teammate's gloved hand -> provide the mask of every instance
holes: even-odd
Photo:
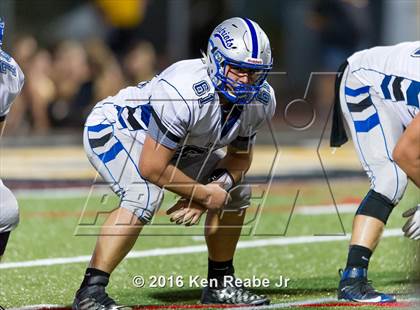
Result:
[[[231,198],[228,192],[221,187],[220,184],[216,183],[210,183],[206,185],[208,192],[208,196],[205,205],[206,208],[212,210],[218,210],[223,208],[227,203],[231,201]]]
[[[170,220],[172,222],[174,222],[179,225],[191,226],[198,223],[202,215],[208,209],[198,204],[191,201],[191,205],[188,200],[184,198],[182,198],[177,201],[177,203],[165,212],[167,215],[171,215]]]
[[[407,222],[405,224],[402,229],[404,231],[404,235],[409,238],[415,240],[420,240],[420,205],[417,206],[408,210],[403,213],[403,217],[408,218]]]

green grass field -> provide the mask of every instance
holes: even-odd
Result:
[[[97,239],[94,235],[105,215],[101,214],[95,224],[95,210],[111,210],[118,201],[111,195],[106,199],[93,195],[88,201],[84,196],[60,198],[60,190],[55,190],[50,197],[38,197],[20,196],[21,223],[12,235],[2,264],[40,259],[90,255]],[[273,285],[255,290],[270,296],[273,304],[285,302],[335,297],[338,278],[337,269],[344,267],[347,253],[348,241],[317,242],[238,249],[235,258],[236,275],[241,278],[255,277],[270,279],[273,284],[280,276],[291,278],[287,288],[278,288]],[[299,183],[274,183],[263,204],[264,187],[256,185],[252,208],[247,214],[247,223],[240,241],[279,238],[286,232],[286,237],[342,234],[341,222],[336,214],[303,214],[296,212],[290,215],[295,199],[296,206],[331,205],[333,200],[325,182],[313,182]],[[207,256],[205,252],[126,259],[113,274],[107,292],[121,304],[145,305],[184,304],[197,304],[202,290],[186,286],[182,288],[147,288],[149,276],[182,276],[184,280],[191,276],[206,277],[207,265]],[[4,307],[21,307],[25,305],[46,304],[70,305],[82,278],[87,262],[80,262],[47,266],[0,269],[0,305]],[[415,243],[402,237],[389,237],[383,239],[371,260],[370,277],[377,289],[398,294],[403,298],[412,292],[411,284],[415,279],[414,266],[420,262],[414,248]],[[157,215],[153,223],[144,230],[133,250],[140,251],[158,248],[168,248],[205,245],[204,240],[200,238],[202,227],[174,227],[163,212],[174,200],[173,196],[167,195],[162,209]],[[368,186],[367,181],[331,181],[331,187],[336,203],[357,202],[366,193]],[[410,185],[403,200],[390,218],[387,229],[401,228],[404,221],[401,216],[402,212],[420,201],[418,190]],[[347,233],[351,232],[352,213],[341,214],[341,220]],[[131,283],[134,275],[142,275],[146,280],[146,288],[137,288]],[[80,224],[80,213],[85,207],[86,213]],[[257,207],[262,203],[262,207],[256,213]]]

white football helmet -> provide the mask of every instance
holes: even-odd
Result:
[[[209,40],[206,57],[209,75],[216,89],[222,93],[230,102],[237,104],[247,104],[253,99],[260,89],[267,77],[268,72],[272,69],[273,62],[269,40],[267,36],[257,23],[246,18],[235,17],[226,20],[216,27],[212,33]],[[257,77],[249,84],[238,83],[227,77],[227,65],[233,68],[238,68],[247,70]]]

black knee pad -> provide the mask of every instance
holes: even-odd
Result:
[[[0,256],[2,256],[4,254],[9,237],[10,233],[10,231],[2,233],[0,233]]]
[[[364,215],[376,218],[386,224],[387,221],[395,205],[388,198],[381,194],[374,191],[375,190],[370,190],[361,203],[355,215]]]

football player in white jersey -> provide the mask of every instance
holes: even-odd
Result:
[[[231,18],[218,25],[211,35],[204,58],[180,61],[172,65],[150,81],[121,90],[116,96],[107,98],[97,104],[86,121],[84,136],[84,146],[89,159],[94,167],[120,198],[120,206],[111,213],[102,228],[88,269],[74,300],[73,309],[107,309],[115,307],[115,302],[105,292],[110,274],[131,249],[144,225],[150,221],[162,202],[163,187],[192,202],[189,209],[182,201],[172,210],[178,223],[195,224],[203,210],[207,210],[205,234],[208,251],[208,275],[209,285],[203,289],[201,302],[209,304],[241,304],[260,305],[270,303],[266,297],[257,295],[234,285],[228,285],[224,280],[234,275],[233,258],[245,215],[245,210],[250,204],[251,188],[242,182],[252,160],[252,150],[258,128],[273,116],[275,109],[274,91],[265,79],[272,66],[271,50],[268,37],[257,23],[246,18]],[[227,145],[226,155],[221,149]],[[223,208],[223,216],[217,216]]]
[[[0,135],[2,132],[5,124],[5,120],[13,101],[22,89],[24,82],[24,75],[20,68],[14,59],[2,50],[2,43],[5,25],[5,24],[0,16]],[[19,221],[19,213],[17,200],[12,193],[3,183],[0,178],[0,260],[4,253],[11,232],[17,225]]]
[[[361,163],[371,182],[370,189],[358,208],[353,223],[353,228],[346,268],[342,273],[338,291],[338,299],[365,302],[394,302],[395,296],[377,292],[367,279],[367,273],[369,260],[378,243],[389,216],[404,194],[407,184],[407,175],[419,188],[420,184],[420,117],[419,113],[420,73],[420,41],[403,43],[393,46],[372,48],[358,52],[351,56],[339,70],[342,74],[336,80],[336,98],[331,139],[331,146],[339,146],[347,141],[341,117],[343,114],[351,133],[353,142]],[[405,214],[410,218],[403,229],[408,237],[415,239],[419,232],[419,212],[414,209]]]

